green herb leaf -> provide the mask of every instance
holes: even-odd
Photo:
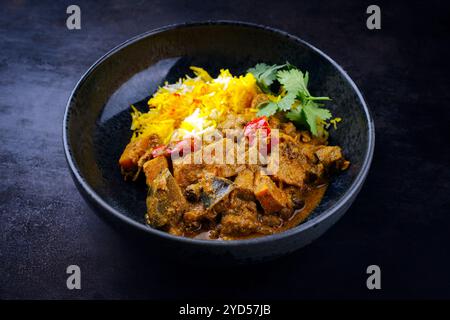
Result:
[[[315,116],[321,120],[325,121],[326,120],[330,119],[332,116],[331,112],[327,109],[322,108],[316,103],[312,101],[308,101],[303,108],[307,116]]]
[[[281,65],[269,65],[262,63],[247,71],[254,75],[257,80],[257,83],[263,92],[270,93],[269,86],[277,80],[282,87],[282,93],[284,96],[277,102],[271,102],[261,105],[257,115],[270,117],[277,112],[286,112],[286,117],[298,125],[308,128],[315,137],[319,134],[318,126],[322,126],[324,122],[332,117],[329,110],[321,107],[317,101],[326,101],[331,99],[328,97],[315,97],[311,95],[307,87],[309,82],[309,72],[304,73],[294,66],[288,63]]]
[[[314,101],[308,100],[305,105],[300,105],[295,109],[293,109],[286,114],[286,117],[290,120],[302,126],[309,128],[312,134],[316,136],[318,135],[318,130],[317,125],[322,121],[329,120],[332,116],[329,110],[322,108]]]
[[[256,78],[258,86],[260,87],[263,92],[270,93],[270,85],[276,80],[277,76],[277,70],[284,68],[287,65],[268,65],[264,63],[259,63],[254,67],[247,70],[247,72],[252,73],[255,78]]]
[[[299,109],[291,110],[286,113],[286,118],[296,123],[304,125],[307,125],[305,117],[303,112],[301,108],[297,108]]]
[[[279,102],[270,102],[263,104],[257,113],[257,116],[266,116],[268,117],[274,114],[279,111],[288,111],[294,103],[296,98],[295,94],[289,93],[287,95],[282,98]]]
[[[282,70],[277,72],[277,79],[283,86],[287,92],[298,94],[300,93],[304,96],[310,96],[309,92],[306,86],[304,76],[300,70],[296,69],[292,69],[290,70]]]
[[[278,110],[278,106],[277,104],[273,102],[270,102],[263,105],[261,106],[256,115],[259,116],[257,117],[264,116],[269,117],[275,114]]]
[[[294,93],[288,92],[288,94],[281,99],[277,104],[279,110],[282,111],[287,111],[291,109],[291,107],[295,102],[296,94]]]

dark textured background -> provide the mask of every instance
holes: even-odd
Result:
[[[216,3],[204,1],[127,1],[112,3],[108,1],[33,1],[1,1],[0,22],[0,224],[0,298],[344,298],[450,298],[450,224],[449,79],[450,35],[449,31],[450,9],[437,1],[382,3],[382,30],[370,31],[365,27],[366,8],[373,1],[223,1]],[[72,88],[83,73],[95,60],[112,47],[139,33],[168,24],[208,19],[232,19],[266,24],[297,35],[326,52],[346,69],[365,95],[374,115],[377,135],[375,154],[371,171],[362,192],[344,218],[320,239],[309,246],[287,257],[262,265],[225,269],[190,267],[154,259],[151,248],[137,246],[114,231],[92,213],[74,187],[64,158],[61,137],[64,108]],[[82,12],[82,31],[68,31],[65,26],[66,9],[72,3],[79,4]],[[382,268],[382,290],[374,292],[366,289],[366,266],[377,263]],[[65,268],[71,264],[80,265],[82,272],[82,290],[67,291]]]

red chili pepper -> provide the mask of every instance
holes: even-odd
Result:
[[[166,145],[162,145],[155,147],[152,151],[152,157],[155,158],[159,156],[166,156],[170,154],[170,151]]]
[[[267,131],[267,135],[269,135],[271,130],[270,129],[268,121],[266,116],[263,116],[252,120],[245,125],[244,130],[244,135],[247,136],[256,133],[256,130],[261,129],[266,129]]]
[[[200,146],[198,139],[194,137],[188,137],[184,139],[176,142],[172,142],[171,144],[167,145],[162,145],[155,147],[152,151],[152,157],[154,158],[160,156],[170,156],[176,152],[178,152],[179,157],[183,156],[184,151],[194,152],[198,150]]]
[[[171,155],[176,152],[177,152],[179,157],[183,156],[185,151],[192,152],[194,152],[198,150],[200,146],[199,147],[199,142],[197,138],[193,137],[188,137],[180,141],[176,142],[173,148],[171,148],[170,153]]]
[[[266,136],[269,137],[271,130],[266,116],[264,116],[254,119],[245,125],[244,130],[244,136],[248,137],[249,139],[249,145],[253,145],[258,130],[265,131]]]

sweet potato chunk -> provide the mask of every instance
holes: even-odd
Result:
[[[138,166],[139,159],[151,148],[159,144],[160,144],[160,138],[156,135],[146,136],[140,137],[132,141],[127,145],[120,158],[119,163],[121,167],[123,172],[127,172],[134,171]]]
[[[257,199],[260,203],[264,210],[268,214],[278,212],[285,208],[290,206],[289,200],[286,194],[282,190],[278,188],[272,180],[267,176],[260,176],[257,180],[255,188],[255,195]]]

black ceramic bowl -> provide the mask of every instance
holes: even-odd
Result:
[[[254,262],[274,258],[301,248],[319,237],[345,213],[357,195],[369,170],[374,147],[374,125],[367,106],[358,88],[340,66],[319,50],[298,38],[281,31],[251,24],[221,21],[178,25],[166,27],[140,35],[118,46],[99,59],[86,73],[77,84],[69,100],[64,120],[63,136],[65,152],[71,173],[80,192],[96,212],[119,228],[120,232],[142,236],[149,248],[145,255],[158,250],[191,262],[196,261]],[[331,143],[342,146],[345,155],[352,163],[349,170],[334,178],[321,203],[306,222],[283,233],[248,240],[230,241],[218,241],[198,240],[174,236],[147,226],[144,221],[146,189],[145,185],[124,182],[117,164],[120,154],[130,137],[130,104],[144,105],[149,96],[165,81],[172,82],[187,73],[190,65],[202,66],[215,75],[222,68],[229,68],[233,74],[239,74],[259,62],[282,63],[287,61],[310,73],[310,87],[313,94],[330,96],[334,100],[327,105],[335,115],[344,119],[337,131],[331,130]]]

